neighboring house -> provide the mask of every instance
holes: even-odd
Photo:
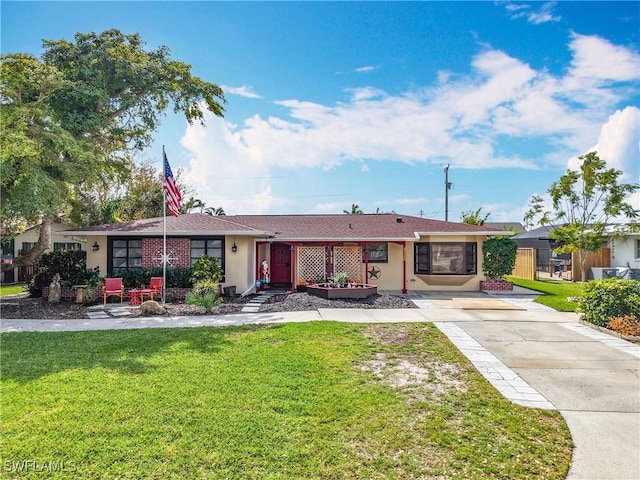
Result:
[[[515,233],[516,234],[520,234],[526,231],[525,227],[519,222],[485,222],[484,226],[490,228],[501,230],[507,230]]]
[[[640,281],[640,231],[633,233],[629,233],[623,236],[611,238],[609,242],[611,260],[610,266],[617,269],[623,278],[633,278]]]
[[[212,216],[204,214],[189,214],[166,218],[168,267],[189,267],[203,254],[219,258],[225,274],[223,284],[243,290],[249,288],[264,277],[261,270],[265,260],[269,269],[267,283],[293,289],[303,281],[317,282],[342,272],[365,283],[373,283],[383,290],[415,291],[426,290],[479,290],[479,282],[485,279],[482,270],[482,242],[490,235],[502,235],[511,233],[484,227],[394,214],[282,215]],[[101,272],[111,276],[118,269],[137,267],[162,267],[163,241],[163,217],[82,228],[63,232],[70,236],[83,236],[87,240],[87,268],[99,267]]]
[[[35,226],[16,236],[6,244],[6,248],[3,248],[3,254],[10,254],[15,258],[30,251],[38,240],[40,231],[39,226]],[[61,235],[60,231],[68,231],[73,225],[61,223],[52,223],[51,241],[45,252],[64,250],[84,250],[82,242],[76,238],[71,238],[67,235]],[[33,273],[33,266],[26,266],[3,272],[2,283],[25,282],[30,280]]]

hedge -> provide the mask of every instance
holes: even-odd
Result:
[[[633,315],[640,318],[640,281],[610,278],[606,279],[590,281],[585,284],[579,304],[579,311],[584,314],[584,320],[599,326],[605,327],[612,318]]]

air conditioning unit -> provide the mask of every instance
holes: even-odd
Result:
[[[598,280],[608,278],[618,278],[618,269],[614,268],[592,267],[589,273],[589,278],[594,280]]]
[[[640,269],[634,268],[633,268],[629,270],[628,277],[630,279],[640,281]]]

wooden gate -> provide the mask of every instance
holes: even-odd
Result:
[[[595,267],[602,267],[607,268],[611,266],[611,252],[610,248],[603,248],[596,252],[588,252],[584,267],[585,269],[587,279],[590,268]],[[581,275],[579,261],[577,252],[572,252],[572,271],[571,269],[572,280],[577,281],[581,281]]]
[[[536,250],[533,248],[518,248],[517,251],[516,260],[512,275],[521,278],[529,280],[535,280],[536,276]]]

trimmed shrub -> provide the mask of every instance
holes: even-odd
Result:
[[[222,281],[224,273],[218,259],[207,255],[203,255],[193,264],[192,271],[192,276],[191,278],[194,285],[200,282],[209,280],[219,284]]]
[[[483,242],[482,250],[483,260],[482,268],[487,278],[492,279],[502,279],[503,276],[511,273],[515,265],[518,247],[516,242],[510,238],[505,236],[497,236],[489,238]]]
[[[640,318],[640,282],[633,280],[627,280],[612,278],[590,281],[585,284],[579,304],[579,311],[583,313],[585,320],[599,326],[605,327],[611,318],[632,315]]]
[[[115,277],[122,277],[125,288],[132,288],[144,286],[148,286],[151,277],[162,277],[163,273],[163,269],[159,267],[151,268],[134,267],[129,269],[115,269],[110,276]],[[191,268],[168,268],[166,271],[166,288],[190,288],[194,285],[191,280]]]

